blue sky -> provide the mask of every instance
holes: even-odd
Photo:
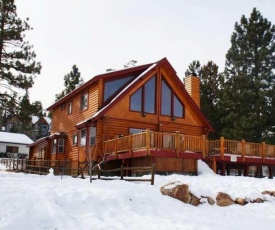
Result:
[[[177,72],[178,76],[182,79],[185,71],[193,60],[198,60],[203,64],[212,59],[223,70],[225,59],[225,55],[230,46],[230,38],[233,31],[235,22],[239,22],[242,15],[249,17],[253,7],[257,8],[265,18],[275,24],[275,0],[175,0],[71,0],[15,0],[18,16],[22,19],[29,17],[33,30],[27,33],[27,38],[34,47],[38,61],[42,62],[42,73],[35,79],[35,83],[30,92],[31,101],[40,100],[45,108],[49,107],[54,101],[56,93],[60,93],[63,89],[63,76],[70,72],[75,63],[78,67],[85,82],[97,74],[104,73],[107,68],[121,69],[130,60],[134,59],[138,61],[138,65],[157,61],[166,56]]]

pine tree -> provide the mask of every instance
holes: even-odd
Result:
[[[81,73],[79,71],[78,67],[75,65],[73,65],[72,70],[70,73],[65,75],[64,78],[64,84],[65,88],[60,94],[56,94],[56,101],[60,99],[69,93],[82,84],[83,84],[83,79],[81,77]]]
[[[249,19],[242,15],[240,22],[235,24],[235,30],[232,35],[231,40],[231,47],[226,54],[225,77],[223,104],[227,110],[226,115],[223,120],[224,125],[223,134],[225,137],[235,139],[244,139],[248,141],[262,141],[274,124],[274,108],[272,103],[275,103],[274,95],[275,71],[274,73],[275,63],[275,27],[268,20],[264,18],[259,11],[254,8]]]
[[[219,67],[212,61],[208,61],[206,65],[201,66],[200,62],[196,60],[191,63],[185,73],[186,77],[192,74],[196,74],[200,79],[200,99],[201,109],[204,114],[213,126],[216,132],[209,135],[209,139],[215,139],[220,137],[221,131],[221,122],[220,118],[222,113],[222,108],[220,108],[221,89],[221,85],[223,81],[223,77],[221,73],[217,72]]]
[[[22,21],[17,15],[16,11],[16,7],[13,0],[0,0],[0,85],[2,89],[0,92],[0,101],[9,100],[15,100],[15,97],[11,96],[11,94],[16,92],[16,89],[29,89],[33,84],[33,79],[35,75],[40,73],[41,65],[35,61],[36,56],[34,50],[33,52],[32,47],[25,39],[25,32],[32,29],[28,23],[28,18],[26,21]]]

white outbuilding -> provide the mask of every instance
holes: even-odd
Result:
[[[0,132],[0,156],[3,157],[20,157],[18,158],[24,157],[28,157],[29,153],[29,149],[28,145],[34,142],[29,138],[29,137],[24,134],[16,133],[4,132]]]

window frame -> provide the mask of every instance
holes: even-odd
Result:
[[[19,153],[19,147],[17,146],[6,146],[6,153]],[[11,150],[12,148],[12,151],[7,151],[10,150]]]
[[[56,149],[57,151],[57,139],[52,139],[51,144],[51,154],[56,154],[57,153]]]
[[[96,126],[92,126],[90,127],[89,128],[89,144],[91,145],[95,145],[96,144],[96,140],[97,130]],[[92,139],[93,137],[93,141],[92,143]],[[93,136],[91,135],[94,134]]]
[[[79,146],[81,147],[86,146],[87,142],[87,130],[88,129],[84,128],[80,130],[79,133]],[[82,132],[85,131],[85,136],[82,137]],[[82,138],[85,137],[85,139]],[[85,140],[84,142],[82,141]]]
[[[72,144],[73,146],[77,146],[78,142],[78,137],[77,133],[73,133],[75,134],[72,134]]]
[[[173,89],[162,75],[161,82],[161,91],[160,101],[161,99],[160,106],[161,106],[160,111],[161,116],[165,116],[175,118],[185,118],[185,106],[181,101],[177,95],[174,91]],[[163,81],[169,89],[171,93],[170,100],[170,115],[164,114],[162,112],[163,103],[162,105],[163,85]],[[182,107],[182,116],[176,116],[175,113],[175,102],[174,98],[176,98],[181,105]]]
[[[67,112],[68,115],[72,114],[73,107],[73,103],[71,100],[69,103],[68,101]]]
[[[82,94],[80,98],[80,110],[83,111],[88,109],[89,96],[88,92],[86,92]],[[86,97],[86,104],[87,105],[83,104],[84,102],[85,97]]]
[[[157,97],[156,98],[157,92],[157,74],[155,74],[139,88],[133,93],[130,95],[129,100],[129,111],[134,112],[138,112],[144,114],[142,113],[155,114],[157,113],[156,109],[156,105]],[[145,105],[146,99],[145,97],[146,93],[146,89],[145,85],[150,81],[153,79],[154,77],[154,85],[155,89],[154,96],[154,112],[149,112],[145,111]],[[132,98],[140,89],[141,91],[141,107],[140,105],[141,110],[133,110],[131,105],[132,99]]]
[[[57,147],[58,153],[64,153],[65,151],[64,152],[65,148],[65,142],[64,138],[58,138],[57,141]],[[60,151],[60,148],[62,148],[62,151]],[[62,141],[61,145],[60,142],[60,141]]]

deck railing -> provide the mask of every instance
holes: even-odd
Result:
[[[155,132],[148,130],[145,132],[140,133],[122,137],[116,137],[115,139],[104,141],[104,151],[106,155],[111,154],[115,154],[117,157],[117,154],[125,152],[130,152],[138,150],[146,150],[149,156],[151,150],[169,150],[174,151],[178,154],[180,152],[199,152],[205,154],[206,152],[206,140],[205,136],[200,137],[181,134],[179,132],[173,133]]]
[[[275,158],[275,145],[269,145],[264,142],[260,143],[245,142],[245,140],[240,141],[232,140],[228,140],[221,137],[219,140],[209,141],[209,154],[211,155],[216,154],[220,154],[222,159],[224,159],[224,154],[238,155],[242,156],[244,160],[246,156],[247,157],[256,157],[261,158],[264,160],[266,158]]]

